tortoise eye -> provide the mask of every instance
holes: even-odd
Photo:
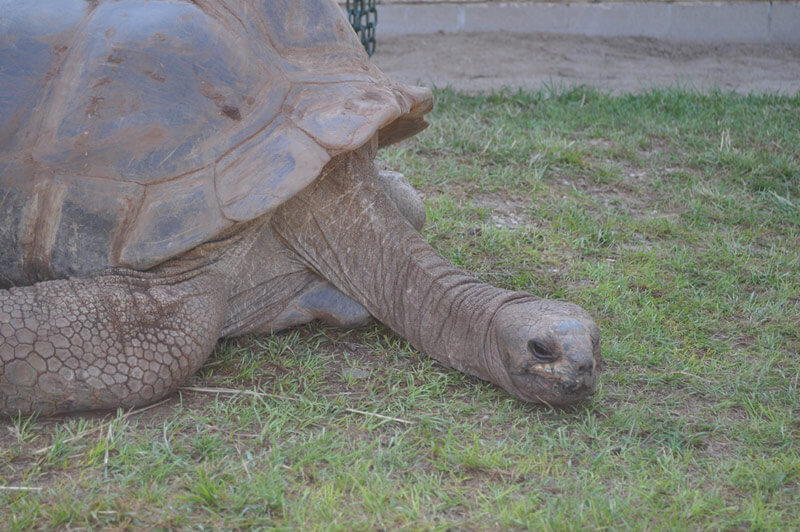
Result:
[[[540,342],[536,340],[529,340],[527,345],[529,351],[539,362],[546,363],[553,362],[555,359],[555,357],[549,349],[545,345]]]

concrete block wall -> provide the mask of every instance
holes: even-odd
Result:
[[[523,32],[544,32],[608,36],[640,36],[682,41],[800,44],[800,1],[759,1],[747,0],[720,2],[711,0],[686,2],[650,1],[603,1],[599,2],[551,1],[519,1],[515,2],[454,0],[378,0],[378,33],[383,35],[443,32],[496,31]]]

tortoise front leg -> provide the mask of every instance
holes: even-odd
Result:
[[[219,275],[207,274],[168,279],[126,270],[83,279],[49,281],[30,286],[0,290],[0,414],[11,415],[39,412],[46,415],[86,410],[136,406],[152,402],[174,390],[203,364],[218,339],[225,315],[227,293],[224,281]]]

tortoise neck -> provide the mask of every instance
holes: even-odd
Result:
[[[516,298],[516,294],[481,282],[451,264],[437,253],[398,211],[377,184],[370,151],[366,149],[333,159],[318,180],[279,209],[272,218],[272,226],[279,238],[316,272],[363,306],[374,316],[441,363],[502,385],[507,378],[499,357],[491,355],[497,350],[490,326],[494,315],[504,304]]]

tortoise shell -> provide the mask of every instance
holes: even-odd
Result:
[[[430,90],[394,83],[372,65],[339,6],[332,0],[118,0],[39,0],[35,2],[0,1],[0,155],[0,286],[23,285],[46,279],[86,275],[116,266],[145,270],[213,238],[232,225],[264,215],[310,184],[332,156],[358,148],[377,134],[382,146],[414,134],[426,126],[423,116],[433,105]]]

